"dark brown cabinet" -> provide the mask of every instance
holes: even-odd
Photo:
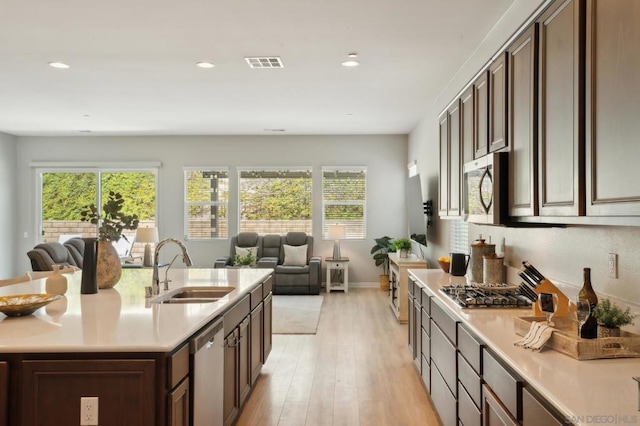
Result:
[[[251,304],[249,295],[247,295],[223,315],[224,330],[226,334],[224,348],[224,382],[223,417],[225,425],[233,424],[251,387],[249,366],[250,356],[249,334],[250,312]]]
[[[168,398],[168,425],[173,426],[189,426],[189,404],[190,400],[189,387],[189,379],[185,378],[178,386],[169,393]]]
[[[533,23],[507,50],[509,66],[508,71],[508,130],[510,147],[509,164],[509,214],[513,217],[538,216],[538,202],[537,111],[538,31],[538,24]]]
[[[483,406],[482,413],[484,426],[519,426],[519,423],[510,415],[508,411],[487,385],[483,385]]]
[[[263,330],[262,353],[262,363],[265,363],[271,351],[272,345],[272,311],[273,307],[272,300],[272,294],[270,291],[264,299],[263,314]]]
[[[580,111],[585,97],[581,85],[583,79],[583,69],[581,65],[581,2],[577,0],[556,1],[538,20],[539,30],[539,199],[539,215],[544,216],[579,216],[584,214],[584,148],[583,141],[584,121]]]
[[[640,38],[640,2],[631,0],[588,0],[587,5],[586,93],[586,128],[587,216],[640,216],[640,169],[637,165],[637,160],[640,156],[640,144],[637,140],[640,129],[640,46],[638,42]]]
[[[156,364],[153,360],[135,359],[100,359],[95,360],[24,360],[21,366],[21,425],[56,425],[77,424],[80,417],[80,403],[81,397],[91,396],[99,398],[99,423],[106,425],[147,425],[152,426],[157,425],[155,400],[156,390]]]
[[[239,330],[236,328],[225,337],[224,362],[224,386],[223,413],[224,425],[232,425],[239,412],[240,407],[238,394],[239,384],[237,374],[239,367],[238,345],[239,339]]]
[[[461,114],[460,101],[456,100],[448,110],[441,115],[440,124],[440,202],[439,210],[441,217],[459,217],[461,214],[461,166],[462,162],[461,135]]]
[[[473,83],[474,103],[474,122],[475,126],[474,145],[474,159],[480,158],[488,153],[489,147],[489,72],[484,70],[480,75]]]
[[[460,128],[460,143],[461,149],[462,165],[470,161],[474,160],[474,138],[475,134],[474,113],[474,88],[469,86],[462,94],[460,98],[460,119],[461,123]]]
[[[263,329],[263,306],[262,302],[251,312],[251,323],[250,327],[251,329],[250,334],[251,338],[250,347],[250,381],[252,387],[260,374],[262,363],[262,351]]]
[[[489,152],[494,152],[506,147],[508,143],[507,124],[507,119],[506,115],[507,109],[507,85],[508,57],[506,52],[496,58],[489,68],[489,144],[488,148]]]
[[[8,375],[9,375],[7,362],[0,362],[0,426],[4,426],[8,425]]]
[[[238,355],[239,357],[238,371],[239,391],[239,406],[242,407],[248,396],[251,389],[250,352],[250,316],[247,316],[242,322],[239,327]]]

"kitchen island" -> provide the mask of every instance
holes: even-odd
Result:
[[[81,271],[68,276],[68,290],[64,297],[40,309],[30,316],[11,318],[0,313],[0,425],[63,424],[80,424],[80,396],[100,396],[100,424],[147,425],[181,424],[189,419],[189,380],[193,368],[189,345],[190,338],[214,320],[224,318],[224,334],[233,333],[243,319],[246,327],[255,331],[255,327],[248,326],[251,316],[262,331],[243,343],[239,339],[232,352],[239,362],[232,363],[237,370],[257,358],[250,352],[259,350],[257,360],[263,364],[270,348],[271,336],[270,323],[271,269],[200,269],[192,268],[169,270],[170,289],[187,286],[233,287],[232,291],[217,301],[206,303],[154,303],[154,299],[145,299],[145,287],[151,284],[152,269],[125,269],[120,281],[114,288],[87,295],[80,295]],[[45,293],[45,279],[0,288],[0,295],[35,293]],[[241,407],[236,394],[232,396],[235,416]],[[229,311],[233,313],[231,321],[224,317]],[[239,353],[240,347],[246,348],[246,353]],[[257,367],[246,365],[253,372]]]
[[[421,294],[422,315],[418,327],[428,328],[421,342],[422,349],[431,344],[430,361],[419,363],[423,380],[431,386],[432,398],[437,399],[432,387],[443,382],[451,392],[453,405],[436,406],[439,412],[452,406],[451,416],[455,416],[457,399],[457,416],[468,416],[466,401],[478,390],[487,393],[487,361],[491,362],[492,373],[498,369],[507,380],[507,396],[514,398],[513,408],[503,410],[509,414],[501,424],[509,424],[510,419],[524,426],[541,424],[636,424],[640,422],[638,407],[638,383],[632,378],[640,375],[640,358],[603,359],[588,361],[579,361],[548,348],[536,353],[513,345],[520,337],[514,331],[514,317],[531,315],[531,309],[508,309],[462,308],[438,289],[444,286],[463,282],[465,277],[454,277],[437,270],[409,270],[414,284],[415,300]],[[474,421],[486,415],[495,417],[496,398],[488,400],[484,394],[480,404],[470,405]],[[475,374],[471,368],[473,360],[464,353],[469,342],[477,342],[481,357],[479,365],[484,361],[484,372],[481,366]],[[434,351],[434,345],[444,340],[445,347],[452,347],[453,359],[452,364],[445,365]],[[447,329],[436,324],[443,310],[454,325],[452,333],[447,334]],[[466,377],[481,377],[485,377],[472,387],[465,384]],[[446,381],[448,373],[442,365],[458,371],[452,375],[454,383],[451,387],[452,380]],[[541,409],[550,415],[547,421],[540,418]],[[447,340],[442,339],[441,335],[447,335]]]

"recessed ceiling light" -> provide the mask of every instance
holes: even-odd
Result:
[[[264,128],[264,131],[269,132],[285,132],[285,129],[270,128],[266,128],[265,130]]]
[[[347,112],[346,116],[350,117],[354,115],[352,113],[348,113]]]
[[[360,63],[356,60],[357,58],[357,54],[355,53],[350,53],[349,55],[348,53],[348,58],[351,58],[346,61],[342,62],[342,65],[346,67],[356,67],[360,65]]]
[[[64,63],[60,62],[49,62],[48,65],[54,68],[62,69],[66,69],[70,68],[70,66]]]
[[[91,133],[91,131],[89,130],[79,130],[80,133]]]
[[[199,62],[195,65],[201,68],[213,68],[216,66],[212,63],[208,62]]]

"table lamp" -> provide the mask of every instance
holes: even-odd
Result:
[[[329,225],[328,231],[328,235],[329,239],[333,239],[334,241],[333,255],[333,259],[340,259],[341,257],[340,250],[340,246],[339,239],[345,239],[346,235],[346,229],[345,225],[335,224],[331,224],[333,225]]]
[[[143,266],[153,266],[153,261],[151,253],[151,243],[155,243],[159,241],[159,236],[157,228],[153,227],[146,227],[144,228],[138,228],[136,232],[136,236],[135,238],[136,242],[145,243],[143,262]]]

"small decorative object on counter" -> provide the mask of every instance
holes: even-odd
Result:
[[[450,271],[450,261],[451,263],[450,257],[446,256],[442,256],[438,258],[438,262],[441,268],[445,273],[449,273]]]
[[[597,305],[593,312],[598,324],[598,337],[620,337],[621,333],[620,327],[627,325],[634,325],[633,321],[637,315],[631,313],[629,306],[624,310],[619,307],[608,299],[606,297],[602,302]]]
[[[48,276],[45,282],[46,293],[51,294],[65,294],[67,290],[67,280],[65,276],[61,274],[60,269],[60,265],[54,264],[52,266],[53,270],[52,274]]]
[[[504,282],[503,266],[503,262],[504,258],[494,253],[493,254],[483,255],[483,283],[488,284],[498,284]]]
[[[451,275],[456,276],[465,276],[469,262],[469,255],[462,253],[450,253],[451,259],[450,271],[449,271]]]
[[[597,321],[594,312],[598,303],[598,298],[592,287],[590,273],[590,268],[584,268],[583,272],[584,276],[583,285],[579,293],[579,299],[584,299],[589,301],[591,312],[580,330],[580,337],[583,338],[592,339],[597,337]]]
[[[485,239],[481,239],[474,241],[471,245],[471,256],[470,260],[471,264],[471,281],[474,282],[479,283],[483,282],[483,258],[485,255],[494,254],[495,252],[495,244],[485,243]]]
[[[98,288],[96,272],[96,268],[97,264],[96,260],[97,252],[97,238],[83,238],[85,244],[85,248],[83,256],[83,265],[81,283],[81,294],[94,294],[98,292]]]
[[[411,248],[411,242],[409,239],[403,238],[399,238],[401,239],[394,240],[392,243],[392,248],[398,252],[400,258],[407,258],[409,252]]]

